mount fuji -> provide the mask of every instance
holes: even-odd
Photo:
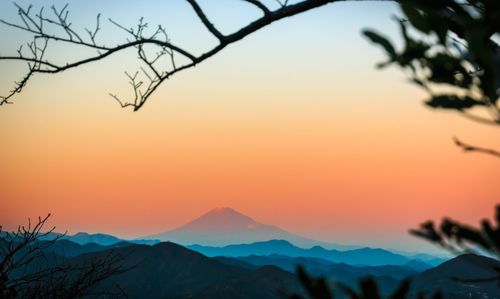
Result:
[[[231,208],[225,207],[214,209],[187,223],[176,229],[144,237],[144,239],[155,239],[163,241],[169,241],[183,245],[188,245],[197,244],[209,246],[221,246],[233,244],[252,243],[261,241],[276,240],[285,240],[302,247],[310,247],[318,245],[328,248],[337,249],[352,249],[358,247],[327,243],[303,237],[292,233],[275,226],[260,223],[249,217]]]

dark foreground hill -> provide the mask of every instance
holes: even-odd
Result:
[[[144,245],[133,245],[112,249],[115,254],[119,254],[124,257],[123,266],[131,269],[100,284],[99,288],[104,289],[113,288],[117,283],[130,298],[227,298],[264,299],[278,298],[279,290],[300,291],[300,286],[295,276],[291,273],[275,267],[265,267],[252,270],[228,265],[173,243],[167,242],[152,246]],[[104,256],[109,253],[109,249],[75,257],[69,261],[77,263],[91,255],[95,257]]]
[[[353,266],[343,263],[333,263],[326,260],[316,258],[294,257],[290,257],[278,255],[262,256],[251,255],[251,256],[234,258],[222,257],[216,257],[214,258],[224,263],[252,269],[252,268],[261,267],[265,265],[272,265],[295,274],[298,265],[302,266],[310,275],[323,277],[328,281],[333,281],[340,282],[353,288],[357,288],[359,280],[370,276],[376,281],[382,294],[386,295],[391,294],[397,289],[403,279],[417,275],[418,272],[406,266],[389,265],[383,266]],[[338,298],[343,298],[345,294],[336,292]]]
[[[500,299],[500,261],[491,258],[470,254],[465,254],[452,259],[436,267],[423,272],[417,275],[412,282],[412,293],[416,294],[421,291],[427,294],[430,294],[440,290],[445,294],[445,298],[454,298],[458,299],[463,298]]]

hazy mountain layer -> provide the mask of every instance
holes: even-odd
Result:
[[[324,259],[336,263],[344,263],[352,265],[378,266],[385,265],[403,265],[411,261],[411,259],[402,255],[393,253],[387,250],[374,248],[363,248],[351,250],[341,251],[333,249],[326,249],[320,246],[316,246],[307,249],[296,246],[285,240],[270,240],[272,241],[259,242],[248,244],[230,245],[222,247],[215,247],[196,245],[187,246],[189,248],[195,250],[208,256],[223,256],[236,257],[254,255],[266,255],[277,254],[295,257],[312,257]]]

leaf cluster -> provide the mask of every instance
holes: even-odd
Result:
[[[289,299],[334,299],[333,289],[339,289],[345,296],[341,298],[356,299],[381,299],[385,298],[390,299],[404,299],[411,298],[410,291],[411,281],[407,279],[402,281],[396,290],[388,296],[384,296],[382,295],[376,282],[373,278],[369,277],[359,280],[359,290],[356,290],[342,283],[335,283],[332,289],[325,280],[326,279],[320,277],[318,278],[310,276],[302,267],[298,267],[297,273],[301,283],[306,292],[306,296],[295,294],[289,296]],[[441,299],[443,298],[442,294],[438,292],[428,297],[421,293],[417,295],[416,299]]]
[[[496,208],[496,214],[494,219],[495,223],[493,223],[488,219],[482,220],[480,227],[475,227],[447,218],[444,219],[438,227],[433,221],[428,221],[424,223],[417,229],[410,230],[410,233],[442,247],[454,253],[465,253],[486,254],[495,257],[500,258],[500,204]]]
[[[429,0],[400,0],[399,4],[404,17],[398,19],[403,43],[401,51],[385,36],[372,30],[364,30],[363,34],[372,42],[383,48],[389,59],[377,66],[381,68],[391,65],[395,65],[407,71],[411,81],[429,93],[430,97],[425,103],[432,108],[450,109],[462,112],[475,107],[485,107],[492,117],[487,121],[493,124],[500,124],[500,109],[498,105],[500,90],[500,49],[497,39],[500,30],[500,1],[490,0],[445,0],[441,1]]]

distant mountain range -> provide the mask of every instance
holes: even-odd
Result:
[[[295,272],[299,265],[303,267],[310,273],[314,275],[324,275],[340,280],[344,280],[366,276],[388,276],[400,280],[414,275],[422,271],[414,269],[407,265],[364,266],[354,266],[343,263],[335,263],[325,260],[317,258],[299,257],[292,257],[276,255],[262,256],[254,255],[243,257],[234,258],[222,257],[215,257],[216,260],[223,259],[220,261],[224,262],[224,259],[235,259],[254,266],[274,265],[290,272]],[[337,271],[341,271],[341,275],[335,274]],[[427,269],[433,268],[429,266]]]
[[[412,264],[412,268],[422,270],[438,265],[443,259],[424,254],[410,255],[399,253],[384,249],[346,246],[316,241],[293,234],[274,226],[259,223],[249,217],[230,208],[216,208],[175,230],[134,240],[124,240],[111,235],[99,233],[92,234],[81,232],[71,235],[58,235],[62,239],[70,241],[84,246],[88,252],[94,252],[109,246],[120,247],[122,243],[130,243],[154,245],[163,240],[183,245],[208,256],[223,256],[234,257],[254,255],[267,255],[278,254],[293,257],[311,257],[324,259],[331,262],[355,265],[371,266]],[[228,244],[232,244],[219,247],[206,244]],[[51,234],[47,239],[54,238],[57,234]]]
[[[73,235],[64,236],[63,238],[82,245],[90,243],[93,243],[105,246],[111,245],[117,243],[124,241],[112,235],[111,235],[99,233],[93,234],[91,234],[83,232],[80,232]]]
[[[392,265],[384,266],[369,266],[361,267],[353,266],[343,263],[334,263],[324,260],[316,258],[290,257],[280,255],[260,256],[253,255],[251,256],[235,258],[221,257],[215,257],[216,260],[231,265],[252,269],[266,265],[271,265],[276,266],[292,273],[294,273],[299,265],[303,267],[310,274],[323,277],[328,281],[333,281],[340,282],[353,288],[357,288],[360,279],[370,276],[376,280],[380,289],[383,294],[392,294],[400,284],[402,279],[417,275],[419,272],[407,266],[396,266]],[[336,297],[344,298],[341,293]]]
[[[96,233],[92,234],[81,232],[71,235],[51,234],[45,237],[49,239],[58,236],[62,239],[66,239],[81,245],[92,244],[107,246],[124,242],[153,245],[163,241],[168,241],[189,247],[209,256],[223,255],[232,256],[245,256],[253,254],[282,254],[292,256],[307,256],[324,258],[336,262],[345,262],[351,264],[355,263],[367,265],[402,264],[413,260],[414,268],[420,263],[420,270],[426,269],[428,265],[434,266],[440,263],[444,259],[425,254],[411,254],[388,250],[335,244],[308,239],[286,231],[275,226],[258,223],[250,217],[230,208],[216,208],[178,228],[164,233],[147,236],[139,239],[129,240],[122,239],[108,234]],[[287,242],[276,242],[282,240]]]
[[[98,252],[116,248],[124,247],[129,246],[135,244],[122,241],[120,242],[105,246],[94,243],[87,243],[82,245],[68,239],[62,239],[55,242],[51,245],[46,248],[44,252],[49,252],[61,257],[73,257],[84,254]]]
[[[232,244],[250,243],[277,239],[286,240],[300,246],[309,247],[319,245],[327,248],[344,249],[352,249],[357,247],[328,243],[310,239],[291,233],[275,226],[260,223],[249,217],[231,208],[216,208],[187,223],[176,229],[161,233],[143,237],[143,239],[157,239],[163,241],[169,241],[184,245],[200,244],[208,246],[222,246]]]
[[[45,252],[51,256],[65,256],[64,262],[79,264],[84,260],[90,258],[98,259],[112,252],[124,257],[122,264],[130,270],[115,277],[111,280],[102,282],[99,288],[110,289],[117,283],[130,298],[209,298],[264,299],[278,298],[279,291],[301,292],[302,288],[293,272],[297,264],[303,265],[311,274],[324,276],[329,281],[336,280],[356,288],[361,277],[373,276],[383,293],[387,294],[396,288],[402,279],[410,277],[412,281],[411,291],[415,295],[420,292],[431,294],[440,288],[450,298],[456,299],[477,298],[497,299],[500,292],[498,280],[485,283],[472,280],[498,277],[500,269],[500,262],[489,258],[473,255],[462,255],[422,272],[411,268],[411,264],[382,266],[355,266],[342,263],[335,263],[321,258],[311,257],[293,257],[275,254],[266,256],[253,255],[241,257],[207,257],[197,252],[170,242],[160,243],[152,246],[121,242],[106,246],[90,243],[81,245],[68,240],[59,240]]]
[[[107,234],[100,233],[96,233],[92,234],[84,232],[79,232],[73,235],[69,235],[58,233],[52,233],[44,235],[43,240],[51,240],[57,237],[62,240],[68,240],[81,245],[92,244],[104,246],[108,246],[119,243],[125,242],[129,243],[142,244],[153,245],[161,242],[160,240],[150,239],[146,240],[142,239],[135,239],[131,240],[125,239],[121,239],[115,236]]]
[[[307,257],[318,258],[337,263],[344,263],[352,265],[374,266],[393,265],[404,265],[411,262],[418,263],[424,270],[427,263],[419,260],[415,260],[409,257],[394,253],[383,249],[363,248],[341,251],[334,249],[326,249],[320,246],[316,246],[307,249],[296,246],[285,240],[269,240],[271,241],[259,242],[248,244],[230,245],[222,247],[215,247],[196,245],[187,246],[191,249],[212,257],[216,256],[239,257],[253,255],[262,255],[266,256],[275,254],[293,257]],[[436,258],[435,263],[443,262]],[[434,266],[434,264],[428,266]]]
[[[196,251],[210,257],[222,256],[227,257],[264,256],[276,258],[282,257],[303,259],[308,258],[307,261],[315,261],[319,264],[324,264],[329,266],[335,263],[343,263],[351,265],[366,266],[375,266],[394,265],[405,266],[414,270],[419,271],[425,270],[435,266],[417,259],[413,259],[381,249],[364,248],[344,251],[332,250],[325,249],[319,246],[313,247],[309,249],[300,248],[284,240],[269,240],[271,241],[259,242],[249,244],[231,245],[223,247],[209,247],[198,245],[193,245],[186,247],[192,250]],[[47,249],[47,250],[61,256],[68,257],[76,256],[81,254],[101,251],[114,248],[118,248],[133,245],[134,243],[123,241],[109,245],[102,245],[94,243],[79,244],[68,239],[60,239]],[[279,266],[278,264],[271,263],[272,265]],[[287,268],[284,270],[292,270],[292,268]]]

